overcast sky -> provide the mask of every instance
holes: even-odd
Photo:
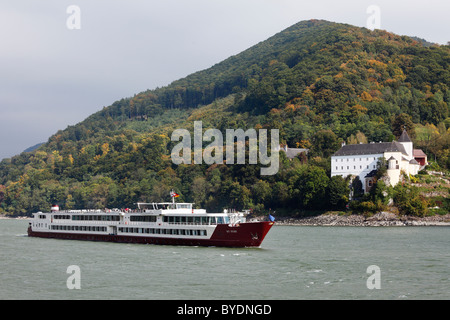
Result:
[[[415,1],[411,0],[368,1],[362,0],[104,0],[15,0],[0,0],[0,159],[12,156],[37,143],[44,142],[58,130],[82,121],[91,114],[121,98],[128,97],[145,90],[163,86],[189,74],[209,67],[262,41],[299,21],[313,19],[322,19],[365,27],[372,13],[366,13],[369,5],[377,5],[380,11],[380,28],[401,35],[417,36],[436,43],[445,44],[450,40],[450,0]],[[79,21],[75,11],[67,10],[73,4],[79,8]]]

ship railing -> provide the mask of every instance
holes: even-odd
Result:
[[[55,214],[64,213],[101,213],[101,214],[118,213],[122,212],[129,213],[146,213],[146,209],[130,209],[126,208],[124,209],[120,209],[114,208],[116,209],[86,209],[66,210],[53,211],[51,212]]]

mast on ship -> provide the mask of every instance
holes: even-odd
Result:
[[[170,195],[172,198],[172,202],[175,208],[175,198],[180,196],[172,190],[174,189],[172,189],[170,193]]]

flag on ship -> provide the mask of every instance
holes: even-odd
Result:
[[[176,193],[172,191],[171,193],[171,197],[175,198],[173,197],[179,197],[179,194]]]

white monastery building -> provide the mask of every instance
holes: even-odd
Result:
[[[344,178],[350,175],[354,176],[358,176],[362,183],[364,191],[368,192],[372,186],[373,182],[373,178],[376,172],[378,159],[383,157],[386,161],[388,165],[387,170],[387,174],[391,186],[395,186],[400,180],[402,174],[416,175],[427,163],[426,155],[420,149],[413,149],[413,144],[405,129],[398,141],[361,144],[344,145],[331,156],[331,176],[342,175]]]

